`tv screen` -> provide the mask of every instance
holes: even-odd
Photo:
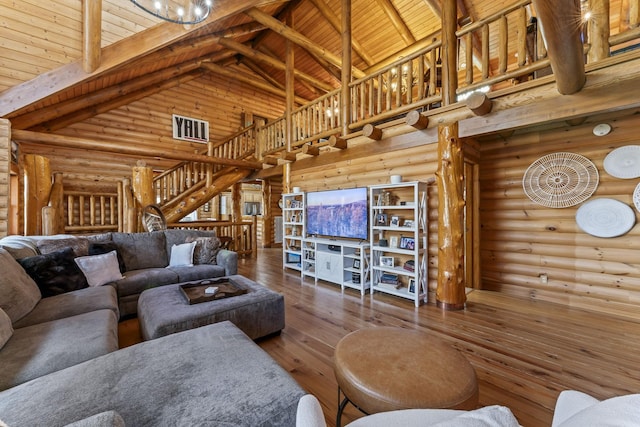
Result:
[[[359,239],[366,240],[368,236],[368,216],[367,187],[349,189],[320,191],[307,193],[307,203],[306,212],[307,228],[306,232],[310,235]]]

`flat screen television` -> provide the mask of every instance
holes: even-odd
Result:
[[[363,187],[349,189],[320,191],[306,193],[306,234],[322,237],[351,238],[364,240],[368,239],[368,215],[367,188]]]

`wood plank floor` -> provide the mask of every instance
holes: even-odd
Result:
[[[286,326],[281,335],[259,341],[259,345],[293,376],[305,390],[317,396],[321,403],[328,425],[333,426],[337,407],[337,386],[333,372],[333,351],[337,343],[344,335],[359,328],[379,326],[395,326],[433,332],[465,354],[478,374],[481,405],[501,404],[509,406],[524,427],[550,426],[556,396],[564,389],[577,389],[601,398],[640,392],[640,324],[624,319],[568,308],[550,303],[534,302],[507,297],[491,291],[473,291],[469,293],[466,310],[446,313],[431,303],[416,309],[410,301],[379,294],[361,296],[353,290],[341,292],[339,286],[320,281],[316,287],[310,279],[302,281],[295,271],[283,271],[280,249],[261,249],[257,259],[240,259],[239,273],[283,294],[286,306]],[[120,324],[121,347],[140,341],[136,318]],[[349,405],[342,420],[344,424],[362,415]],[[429,360],[424,360],[424,369],[429,369]]]

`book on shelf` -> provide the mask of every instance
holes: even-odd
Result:
[[[377,285],[377,287],[384,288],[392,290],[396,290],[402,287],[402,284],[398,282],[398,283],[395,284],[380,282]]]

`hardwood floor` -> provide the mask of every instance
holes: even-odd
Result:
[[[372,298],[350,290],[342,293],[339,287],[325,282],[302,281],[296,273],[282,270],[281,249],[265,249],[260,251],[257,260],[243,258],[239,262],[239,273],[283,294],[286,306],[286,326],[281,335],[259,341],[259,345],[293,376],[303,388],[320,399],[328,426],[333,426],[338,403],[337,386],[333,373],[333,351],[337,343],[344,335],[359,328],[379,326],[395,326],[433,332],[464,353],[478,374],[481,405],[501,404],[509,407],[524,427],[550,426],[556,397],[563,389],[578,389],[601,399],[617,395],[640,392],[640,324],[631,321],[552,304],[510,298],[491,291],[470,291],[466,310],[445,312],[430,304],[417,308],[409,301],[390,296],[377,294]],[[136,318],[120,323],[121,346],[129,345],[139,341]],[[343,417],[343,424],[363,415],[349,405]],[[424,369],[429,369],[429,360],[424,360]]]

